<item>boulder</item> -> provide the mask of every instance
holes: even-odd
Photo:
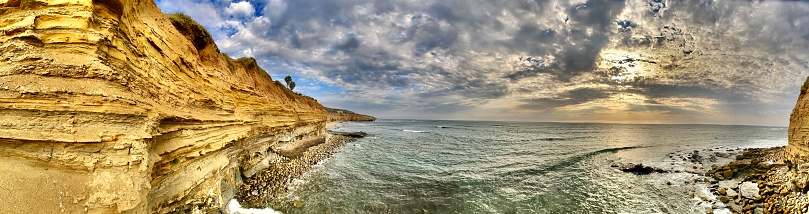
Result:
[[[721,195],[726,195],[726,189],[721,187],[717,190],[717,193]]]
[[[727,196],[732,198],[733,197],[739,196],[738,195],[738,194],[735,190],[731,189],[727,189],[726,192],[726,194]]]
[[[668,172],[665,170],[656,168],[648,166],[644,166],[643,164],[629,164],[631,165],[617,166],[620,170],[624,172],[628,172],[641,175],[649,174],[655,172],[659,173]]]
[[[749,199],[753,199],[760,196],[759,191],[758,185],[756,183],[750,182],[743,182],[739,187],[742,197]]]
[[[741,213],[743,210],[741,206],[734,203],[732,203],[728,206],[732,209],[733,213]]]
[[[727,170],[723,172],[723,176],[724,178],[729,179],[733,177],[733,171],[731,170]]]

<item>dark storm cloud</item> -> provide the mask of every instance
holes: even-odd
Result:
[[[348,40],[334,48],[337,50],[345,51],[348,52],[352,52],[356,50],[360,47],[361,42],[355,36],[351,36]]]
[[[536,68],[527,68],[504,76],[512,80],[533,77],[541,73],[552,74],[557,80],[567,81],[581,73],[594,70],[601,51],[609,41],[609,34],[614,26],[616,16],[620,14],[625,5],[623,1],[612,1],[590,0],[585,3],[572,5],[568,8],[565,20],[566,25],[562,28],[564,35],[557,35],[556,29],[540,29],[536,26],[531,24],[523,25],[511,42],[517,44],[539,44],[540,49],[528,52],[532,54],[543,55],[549,51],[553,51],[550,55],[554,56],[556,62],[547,66]],[[562,50],[555,50],[553,46],[562,47]],[[553,44],[549,47],[541,44]]]

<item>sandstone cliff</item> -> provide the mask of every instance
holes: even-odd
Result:
[[[788,130],[788,145],[786,149],[789,160],[797,165],[809,161],[809,93],[809,79],[808,77],[802,88],[796,104],[790,116],[790,124]]]
[[[173,17],[174,23],[165,17],[152,0],[0,0],[0,205],[0,213],[165,213],[169,212],[198,213],[216,212],[232,197],[244,171],[255,171],[254,166],[273,154],[273,149],[298,140],[316,138],[325,134],[326,110],[313,99],[296,95],[268,76],[252,59],[234,60],[220,53],[205,32],[185,22],[184,17]]]
[[[328,121],[331,122],[357,121],[375,121],[376,119],[375,117],[367,115],[358,114],[351,111],[341,109],[327,108],[326,109],[328,113]]]

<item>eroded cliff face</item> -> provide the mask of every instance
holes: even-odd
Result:
[[[357,121],[374,121],[377,119],[376,118],[372,116],[354,113],[354,112],[342,109],[326,108],[326,109],[328,113],[328,121],[333,122]]]
[[[788,130],[788,145],[786,148],[787,155],[791,162],[797,164],[801,164],[809,161],[809,94],[807,94],[807,89],[809,89],[809,78],[801,89],[799,97],[790,117],[790,124]]]
[[[325,135],[326,110],[313,99],[296,95],[271,79],[250,59],[233,60],[219,53],[215,45],[191,40],[177,30],[151,0],[0,0],[0,205],[0,213],[165,213],[169,212],[198,213],[216,211],[233,196],[235,187],[241,182],[242,173],[273,154],[272,147]]]

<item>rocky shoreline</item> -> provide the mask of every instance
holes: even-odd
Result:
[[[712,201],[716,208],[720,208],[724,205],[734,213],[804,213],[809,212],[809,200],[806,193],[807,185],[805,176],[795,172],[796,167],[786,159],[784,147],[749,149],[741,155],[737,156],[735,161],[721,166],[716,165],[705,175],[713,178],[711,187],[711,191],[722,204]]]
[[[705,208],[705,213],[744,213],[748,214],[769,213],[809,213],[809,198],[806,193],[809,186],[806,173],[800,173],[795,169],[799,167],[789,162],[785,155],[785,147],[774,147],[772,148],[751,148],[747,149],[713,148],[693,151],[686,154],[669,154],[668,160],[661,164],[638,164],[614,162],[612,166],[622,171],[641,175],[653,173],[688,173],[693,175],[684,183],[694,185],[693,197],[699,201],[695,204]],[[673,185],[668,181],[666,185]]]
[[[283,156],[278,157],[269,163],[269,167],[255,174],[251,177],[246,179],[243,184],[238,190],[236,197],[242,206],[249,208],[260,208],[267,207],[271,204],[280,203],[287,194],[292,181],[300,177],[322,161],[330,157],[337,152],[339,148],[345,144],[366,136],[367,134],[363,132],[338,132],[330,131],[327,138],[323,142],[316,145],[310,145],[301,154],[287,157]],[[293,205],[297,207],[301,206],[301,201],[292,201]]]

